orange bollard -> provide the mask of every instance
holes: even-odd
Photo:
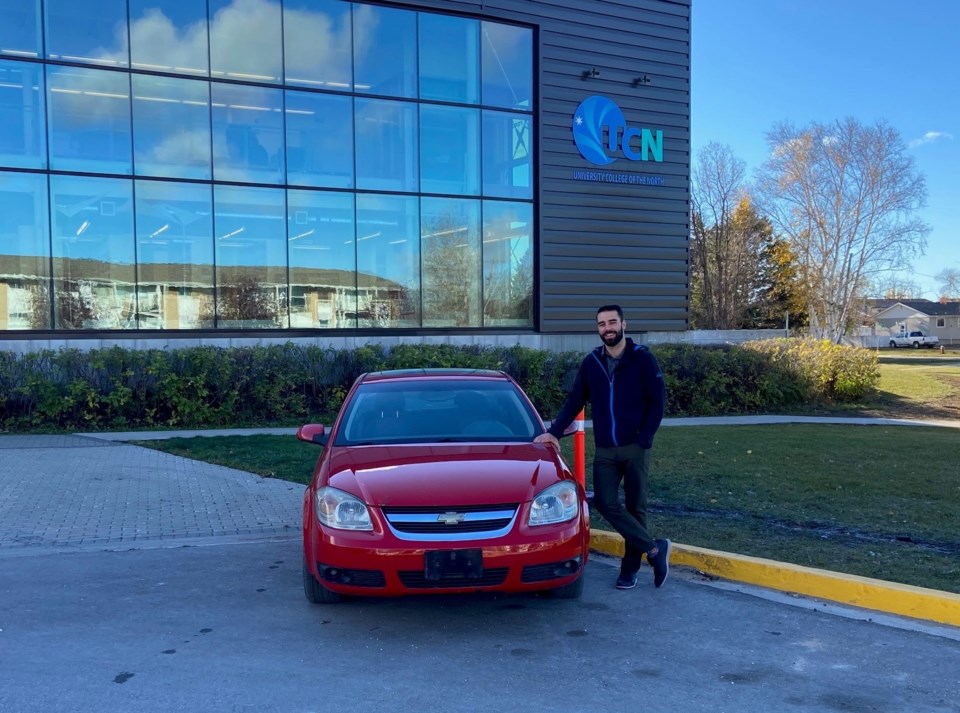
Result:
[[[574,422],[577,430],[573,433],[574,458],[574,474],[578,483],[585,489],[585,410],[581,409]]]

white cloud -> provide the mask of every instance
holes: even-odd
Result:
[[[910,148],[915,148],[922,145],[932,143],[941,140],[953,140],[953,135],[947,132],[933,131],[927,131],[921,138],[911,140],[908,144]]]

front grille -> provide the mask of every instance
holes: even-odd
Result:
[[[425,589],[434,588],[461,587],[473,587],[494,586],[502,584],[505,580],[508,572],[508,568],[491,568],[484,569],[480,578],[468,578],[462,575],[447,575],[438,580],[427,580],[423,571],[400,571],[398,575],[403,585],[409,588]]]
[[[521,581],[527,583],[545,581],[569,576],[578,572],[581,568],[581,563],[579,558],[559,562],[537,565],[530,565],[523,568],[521,577]]]
[[[321,579],[334,583],[362,587],[384,587],[386,583],[384,573],[377,570],[350,569],[330,566],[317,562],[317,566]]]
[[[395,534],[404,535],[425,536],[430,539],[456,538],[478,533],[498,536],[507,533],[516,515],[518,506],[514,504],[493,505],[436,507],[386,507],[382,508],[386,520]]]

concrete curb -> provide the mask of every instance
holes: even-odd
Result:
[[[952,593],[806,567],[759,558],[722,552],[698,547],[673,543],[670,560],[672,565],[690,567],[717,577],[887,613],[921,619],[960,627],[960,595]],[[621,536],[613,532],[591,529],[591,549],[604,554],[621,557],[624,551],[624,544]]]

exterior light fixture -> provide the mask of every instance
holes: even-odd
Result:
[[[591,78],[595,78],[600,76],[600,72],[595,66],[590,69],[582,71],[582,78],[585,79]]]

